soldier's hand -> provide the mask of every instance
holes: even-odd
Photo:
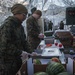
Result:
[[[21,57],[22,61],[29,59],[28,58],[28,53],[24,51],[22,51]]]
[[[44,38],[44,34],[42,33],[40,33],[38,37],[40,38]]]
[[[36,52],[32,52],[31,56],[32,55],[33,56],[37,56],[38,54]]]

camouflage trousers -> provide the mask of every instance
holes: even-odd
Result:
[[[16,75],[16,74],[20,68],[22,63],[22,60],[20,59],[8,60],[1,60],[0,58],[0,75]]]

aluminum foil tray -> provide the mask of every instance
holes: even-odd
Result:
[[[45,48],[43,51],[41,56],[61,56],[61,52],[60,52],[59,48]]]

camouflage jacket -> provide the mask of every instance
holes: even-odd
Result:
[[[40,33],[40,26],[38,25],[38,21],[32,16],[31,16],[27,19],[26,24],[27,22],[27,35],[29,36],[36,37],[37,38]]]
[[[60,26],[59,29],[64,29],[64,23],[62,22],[60,22]]]
[[[53,23],[51,22],[49,22],[48,29],[49,31],[51,29],[52,30]]]
[[[26,24],[27,22],[27,38],[29,42],[32,49],[36,48],[40,42],[40,38],[38,36],[40,33],[40,26],[38,25],[38,21],[32,16],[31,16],[27,19]]]
[[[3,53],[10,55],[16,55],[17,56],[21,54],[22,53],[22,49],[23,50],[28,52],[29,51],[29,47],[27,41],[26,42],[26,37],[24,31],[23,26],[22,26],[20,21],[16,18],[12,16],[9,16],[4,22],[1,26],[0,29],[0,53],[1,53],[5,54]]]

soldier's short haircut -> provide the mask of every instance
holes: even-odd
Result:
[[[33,13],[36,14],[37,14],[41,16],[42,14],[43,13],[39,10],[37,10]]]

